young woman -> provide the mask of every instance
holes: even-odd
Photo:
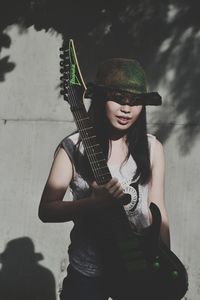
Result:
[[[57,148],[51,170],[41,198],[39,210],[39,218],[44,222],[62,222],[73,221],[74,225],[71,235],[71,243],[69,247],[69,261],[68,274],[63,283],[63,289],[61,295],[61,300],[105,300],[112,296],[112,300],[147,299],[155,299],[156,294],[152,287],[152,278],[137,276],[130,283],[119,276],[115,277],[116,269],[113,273],[105,271],[101,256],[101,249],[95,241],[99,239],[94,233],[92,226],[88,226],[87,220],[92,216],[95,224],[95,216],[112,206],[114,202],[122,201],[124,193],[132,195],[130,201],[123,206],[130,224],[135,231],[140,232],[151,224],[152,218],[149,206],[152,201],[159,207],[162,218],[160,233],[161,238],[168,248],[170,244],[168,220],[164,202],[164,157],[162,144],[153,136],[146,133],[146,110],[142,96],[136,101],[136,95],[148,96],[150,103],[152,94],[147,92],[145,77],[144,71],[137,61],[128,59],[110,59],[101,64],[98,70],[95,83],[93,87],[93,94],[89,114],[94,127],[98,141],[101,146],[107,160],[107,164],[113,177],[108,183],[99,186],[95,181],[78,132],[66,137]],[[73,200],[62,201],[68,186]]]

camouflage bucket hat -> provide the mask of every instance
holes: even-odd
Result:
[[[87,86],[88,90],[87,94],[92,98],[94,96],[95,92],[99,92],[103,90],[115,90],[132,94],[141,100],[141,104],[148,105],[161,105],[161,96],[156,92],[147,92],[147,87],[146,82],[145,73],[138,61],[131,59],[117,58],[113,58],[105,61],[99,66],[94,83],[88,83]]]

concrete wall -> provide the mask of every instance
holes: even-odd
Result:
[[[11,48],[2,50],[1,55],[9,55],[16,64],[15,69],[6,75],[5,81],[0,82],[1,97],[0,106],[0,219],[1,234],[0,245],[1,261],[0,280],[8,286],[18,278],[20,283],[12,291],[15,296],[23,290],[23,295],[20,299],[31,299],[32,293],[38,293],[38,299],[47,300],[55,298],[58,293],[65,271],[68,260],[66,249],[69,243],[69,234],[72,224],[42,224],[37,217],[37,210],[43,188],[46,181],[53,157],[54,151],[60,140],[75,129],[71,114],[67,105],[59,96],[59,48],[61,44],[61,36],[43,31],[36,32],[32,27],[25,32],[20,32],[17,27],[9,27],[7,30],[12,42]],[[190,287],[189,291],[185,299],[192,300],[198,300],[200,292],[200,261],[198,253],[200,249],[199,234],[199,184],[200,180],[199,161],[200,143],[197,141],[186,155],[181,152],[179,138],[183,131],[186,121],[183,117],[176,119],[176,115],[170,114],[173,119],[174,125],[170,137],[165,144],[166,164],[166,203],[169,215],[173,250],[184,262],[188,270]],[[149,126],[152,133],[159,128],[158,117],[164,108],[149,109]],[[30,278],[35,282],[32,288],[25,288],[25,277],[30,274]],[[160,90],[166,95],[166,87],[160,82]],[[170,120],[166,117],[161,121],[167,124]],[[27,280],[27,286],[31,286],[30,281]],[[195,129],[199,129],[197,123]]]

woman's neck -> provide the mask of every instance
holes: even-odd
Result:
[[[110,138],[110,143],[108,159],[108,163],[112,165],[121,165],[124,161],[126,158],[128,154],[128,146],[126,142],[126,136],[122,136],[124,137],[112,138]]]
[[[118,140],[125,142],[127,141],[127,132],[116,130],[110,129],[109,132],[109,139],[112,141],[120,141]]]

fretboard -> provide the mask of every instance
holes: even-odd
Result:
[[[111,174],[107,165],[107,162],[104,155],[100,145],[98,143],[94,128],[89,117],[84,105],[83,105],[79,108],[75,109],[71,109],[77,126],[79,132],[83,143],[84,148],[86,153],[93,172],[97,184],[102,184],[106,183],[112,178]]]

